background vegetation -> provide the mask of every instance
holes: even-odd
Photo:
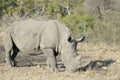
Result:
[[[86,42],[95,43],[104,43],[110,45],[119,45],[120,43],[120,35],[119,37],[120,31],[120,9],[119,4],[120,6],[120,1],[118,0],[0,0],[0,23],[1,31],[3,30],[15,21],[31,18],[38,20],[42,20],[55,19],[59,20],[64,23],[65,23],[67,27],[71,30],[73,36],[77,38],[78,37],[82,35],[85,35],[86,37]]]

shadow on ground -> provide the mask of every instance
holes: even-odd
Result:
[[[92,61],[86,66],[80,69],[81,71],[85,71],[89,69],[93,69],[92,70],[94,69],[97,70],[104,68],[102,67],[107,67],[114,63],[116,61],[111,59],[109,60],[98,60]]]
[[[16,62],[17,62],[16,66],[19,67],[23,67],[27,66],[25,67],[38,66],[36,65],[42,66],[46,66],[46,58],[44,54],[37,55],[33,55],[33,56],[25,54],[19,53],[16,58]],[[115,62],[115,61],[111,59],[109,60],[98,60],[92,61],[88,64],[86,64],[88,65],[80,69],[80,71],[87,71],[88,69],[95,70],[99,70],[103,68],[103,67],[107,67],[111,65],[111,64]],[[5,51],[3,46],[1,44],[0,46],[0,63],[5,63]],[[58,56],[58,67],[63,69],[64,68],[65,68],[62,63],[60,59],[60,56]]]

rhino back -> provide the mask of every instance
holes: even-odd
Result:
[[[60,37],[61,39],[60,35],[60,31],[58,27],[59,27],[55,20],[52,20],[48,21],[45,28],[44,33],[42,33],[41,37],[41,41],[40,45],[41,43],[41,48],[49,48],[58,49],[60,41]]]
[[[58,48],[60,37],[59,36],[59,32],[58,27],[55,22],[56,21],[39,21],[31,20],[28,20],[24,21],[18,22],[12,25],[11,28],[11,35],[13,39],[14,42],[19,49],[24,52],[29,52],[27,51],[33,50],[37,47],[40,46],[42,48]]]
[[[32,50],[36,47],[38,38],[38,35],[39,37],[42,32],[43,27],[44,29],[45,23],[44,25],[45,21],[39,22],[40,21],[29,20],[25,20],[27,21],[22,21],[15,23],[11,26],[11,35],[14,42],[18,48],[22,51],[28,51]]]

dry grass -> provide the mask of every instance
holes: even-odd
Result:
[[[96,61],[97,63],[98,64],[93,67],[90,65],[86,69],[86,71],[81,70],[80,72],[72,73],[64,71],[65,72],[52,73],[48,71],[47,71],[46,67],[42,66],[43,67],[39,66],[23,67],[8,68],[4,67],[4,64],[6,63],[0,63],[0,80],[119,80],[120,78],[120,48],[115,46],[107,46],[103,44],[99,45],[95,45],[84,43],[78,45],[78,53],[84,57],[83,59],[85,60],[87,58],[92,61],[94,62]],[[105,63],[108,62],[106,61],[110,61],[110,60],[114,62]],[[106,64],[102,65],[100,64],[104,63]],[[102,62],[97,62],[98,60]]]

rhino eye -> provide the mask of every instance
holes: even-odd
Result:
[[[71,39],[71,35],[68,39],[69,42],[71,42],[72,38]]]

